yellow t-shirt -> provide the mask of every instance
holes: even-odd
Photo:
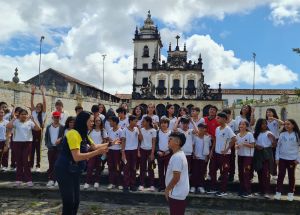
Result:
[[[76,130],[73,129],[69,131],[66,134],[67,141],[70,149],[70,150],[79,149],[80,149],[80,145],[82,141],[82,139],[80,135]],[[91,144],[94,144],[93,140],[88,136],[89,140]]]

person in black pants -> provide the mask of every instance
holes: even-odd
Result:
[[[80,188],[80,180],[81,172],[85,169],[87,160],[95,156],[106,153],[108,150],[109,143],[100,144],[98,145],[94,144],[92,140],[88,137],[88,132],[92,130],[94,123],[94,118],[92,114],[88,112],[83,111],[76,117],[75,128],[67,132],[63,141],[62,146],[62,150],[55,164],[55,171],[63,204],[63,215],[76,215],[79,205],[80,200],[79,196]],[[119,144],[119,140],[112,144]]]

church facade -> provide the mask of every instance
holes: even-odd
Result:
[[[222,108],[222,96],[221,83],[218,89],[211,89],[209,85],[204,82],[204,72],[202,59],[200,53],[197,62],[193,62],[187,59],[188,52],[185,44],[183,48],[178,45],[180,37],[176,36],[177,43],[174,49],[170,43],[167,51],[168,55],[166,61],[161,59],[161,52],[163,45],[160,34],[151,17],[150,10],[149,12],[143,26],[140,28],[136,28],[133,41],[134,45],[134,57],[133,80],[132,105],[133,107],[139,104],[148,105],[146,104],[153,103],[159,107],[156,108],[163,110],[163,106],[169,103],[174,104],[176,109],[182,106],[188,107],[195,106],[203,108],[210,104]]]

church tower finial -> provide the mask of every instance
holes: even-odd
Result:
[[[177,41],[176,50],[177,51],[179,51],[179,46],[178,42],[180,38],[180,36],[178,35],[175,37]]]

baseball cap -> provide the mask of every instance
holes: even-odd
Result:
[[[57,111],[56,111],[52,113],[52,116],[55,117],[60,117],[61,115],[61,113]]]

